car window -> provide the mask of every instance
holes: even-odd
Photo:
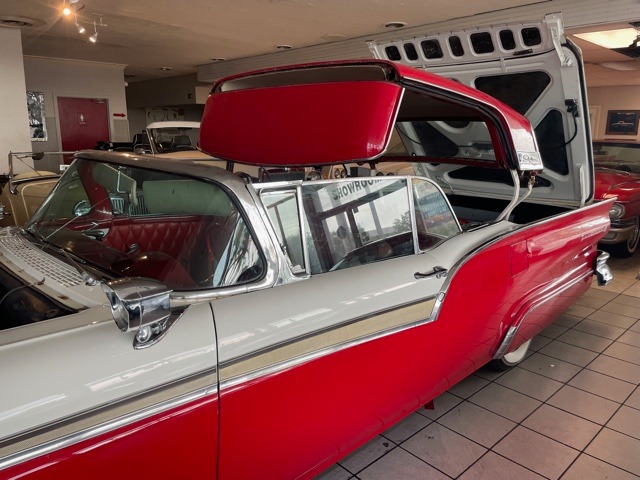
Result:
[[[295,273],[319,274],[412,254],[428,249],[461,232],[459,225],[444,194],[431,180],[409,177],[361,177],[356,179],[307,182],[270,191],[267,187],[261,187],[260,197],[265,207],[277,238]]]
[[[151,170],[78,159],[73,164],[27,226],[28,231],[78,257],[82,262],[106,276],[146,277],[156,279],[175,289],[184,290],[229,286],[253,281],[261,278],[265,268],[261,254],[241,213],[227,193],[217,185],[193,178]]]

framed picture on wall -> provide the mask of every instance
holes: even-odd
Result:
[[[617,135],[637,135],[640,116],[640,110],[609,110],[607,115],[606,134]]]
[[[48,141],[45,114],[44,93],[40,92],[27,91],[27,101],[30,133],[31,141]]]

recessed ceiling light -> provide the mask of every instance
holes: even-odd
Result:
[[[223,62],[227,60],[227,58],[221,57],[214,57],[210,59],[210,60],[214,62]]]
[[[406,22],[396,21],[392,21],[387,23],[383,26],[386,28],[392,29],[396,29],[401,28],[406,26],[407,24]]]
[[[275,46],[276,49],[284,50],[288,50],[293,48],[293,46],[284,44],[280,44]]]
[[[590,42],[609,49],[628,47],[638,36],[638,30],[630,27],[629,28],[574,34],[574,36],[586,41]]]
[[[172,67],[162,66],[163,67],[158,67],[159,70],[164,71],[171,71],[172,69]]]
[[[13,16],[2,16],[0,19],[0,26],[5,27],[25,28],[29,27],[40,26],[44,25],[44,22],[30,18],[25,17]]]
[[[337,34],[328,34],[326,35],[322,35],[321,38],[328,41],[334,41],[341,40],[346,38],[345,35]]]

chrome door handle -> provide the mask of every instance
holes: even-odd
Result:
[[[434,268],[433,266],[433,271],[425,273],[421,272],[416,272],[413,276],[417,279],[433,277],[437,278],[441,278],[446,276],[448,272],[448,270],[443,267],[439,266],[435,266]]]

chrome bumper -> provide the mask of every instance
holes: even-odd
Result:
[[[597,278],[598,285],[601,286],[607,285],[614,278],[607,263],[610,256],[608,252],[598,250],[598,254],[595,260],[594,270],[594,274]]]
[[[611,227],[609,231],[600,241],[600,243],[605,244],[616,244],[626,242],[633,232],[635,228],[635,223],[633,219],[625,220],[612,222]]]

